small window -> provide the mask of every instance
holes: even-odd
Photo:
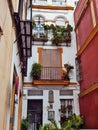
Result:
[[[41,90],[28,90],[28,96],[42,96],[43,95],[43,91]]]
[[[61,103],[61,107],[59,111],[60,111],[61,120],[61,124],[63,124],[65,121],[66,120],[72,115],[73,111],[73,99],[61,99],[60,102]]]
[[[60,96],[69,95],[67,96],[72,96],[73,94],[73,90],[60,90]]]
[[[63,26],[65,26],[65,19],[62,17],[57,17],[56,20],[56,25]]]
[[[33,35],[36,35],[37,39],[38,37],[39,39],[44,32],[44,27],[42,26],[44,23],[44,17],[40,16],[36,16],[35,18],[34,16],[34,22],[36,26],[34,26],[33,31]]]
[[[81,67],[82,69],[81,65],[81,61],[79,57],[78,56],[75,60],[76,66],[76,75],[77,81],[81,81],[82,79],[82,71]]]

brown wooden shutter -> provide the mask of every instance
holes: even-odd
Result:
[[[61,53],[60,55],[60,50],[58,49],[42,49],[40,53],[40,62],[43,67],[42,70],[41,79],[48,79],[52,80],[61,79],[61,74],[60,61],[61,61],[60,57]]]
[[[40,62],[43,67],[60,67],[60,60],[61,62],[60,57],[60,51],[57,49],[42,49],[41,53],[40,54]]]

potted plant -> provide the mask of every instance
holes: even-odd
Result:
[[[36,25],[36,24],[33,20],[32,22],[32,27],[33,29]]]
[[[69,119],[65,122],[64,121],[64,125],[63,123],[62,126],[64,129],[65,130],[80,130],[78,129],[82,126],[80,125],[83,125],[84,121],[83,123],[83,119],[80,115],[72,114]]]
[[[32,76],[34,80],[36,80],[40,79],[41,73],[41,65],[39,63],[35,63],[32,65],[31,74],[31,78]]]
[[[64,64],[65,69],[66,67],[66,69],[68,73],[71,69],[75,69],[74,68],[72,65],[68,64]]]
[[[64,64],[65,69],[66,67],[66,72],[64,76],[63,76],[65,80],[71,81],[70,80],[69,73],[71,69],[75,69],[74,68],[72,65],[68,64]]]
[[[31,114],[28,114],[27,117],[22,119],[21,124],[21,130],[29,130],[27,129],[31,126],[30,125],[28,121],[29,117],[32,115]]]

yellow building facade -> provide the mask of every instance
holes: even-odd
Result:
[[[21,1],[17,0],[0,0],[0,83],[1,81],[0,88],[0,130],[20,130],[21,122],[21,116],[22,100],[22,96],[23,76],[22,65],[22,61],[19,50],[17,34],[17,29],[15,24],[14,13],[14,12],[18,12],[19,8],[20,4],[21,5]],[[24,7],[22,9],[22,16],[24,19],[25,13],[25,5],[26,1],[24,1],[24,4],[22,1],[22,5],[24,5]],[[24,9],[24,13],[23,11]]]

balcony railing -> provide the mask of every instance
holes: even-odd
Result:
[[[55,6],[66,6],[66,0],[52,0],[52,5]],[[32,0],[32,3],[35,5],[47,5],[48,4],[47,0]]]
[[[43,35],[45,34],[39,36],[38,38],[38,35],[34,34],[32,37],[32,41],[36,41],[43,42],[47,42],[48,40],[47,36]]]
[[[55,6],[66,6],[66,0],[52,0],[52,5]]]
[[[44,24],[39,27],[35,26],[32,30],[33,30],[32,41],[38,41],[36,42],[38,43],[34,42],[32,43],[36,44],[39,44],[39,42],[44,42],[43,46],[44,45],[57,45],[70,47],[71,45],[71,32],[73,31],[73,27],[72,26],[68,24],[67,27],[55,26],[52,24],[50,25]],[[48,43],[46,42],[49,41]]]
[[[47,3],[47,1],[45,0],[40,0],[42,1],[38,0],[32,0],[32,3],[35,5],[46,5]]]
[[[70,80],[68,74],[67,76],[67,72],[65,68],[63,67],[41,67],[41,70],[39,76],[37,74],[36,78],[33,77],[34,80],[52,80],[50,81],[55,80],[65,80],[69,81]],[[35,75],[34,74],[34,76],[35,76]]]

